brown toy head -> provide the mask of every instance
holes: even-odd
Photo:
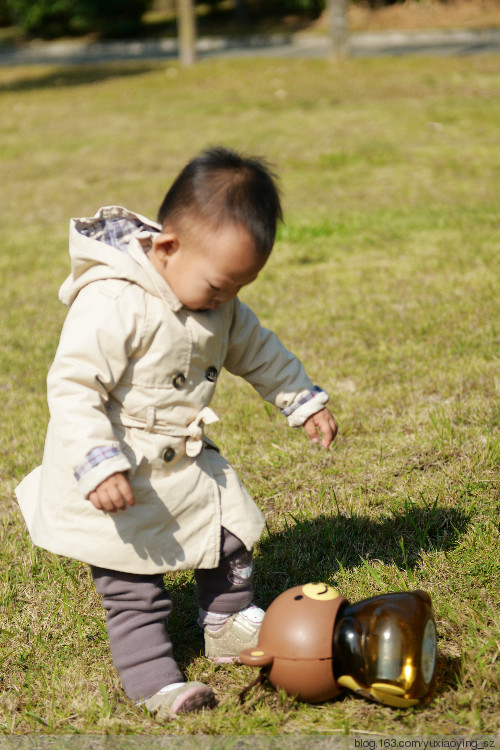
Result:
[[[275,599],[267,610],[261,626],[257,647],[243,651],[238,658],[243,664],[264,667],[269,680],[275,688],[284,690],[291,695],[295,695],[301,700],[312,703],[328,700],[337,696],[342,690],[335,678],[333,662],[333,638],[336,618],[341,606],[348,602],[335,589],[325,583],[309,583],[289,589]]]

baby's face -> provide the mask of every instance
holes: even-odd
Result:
[[[190,227],[188,231],[175,233],[166,230],[160,235],[150,256],[151,260],[182,304],[187,308],[194,311],[215,310],[222,304],[234,298],[242,287],[254,281],[268,258],[257,254],[254,242],[247,230],[241,225],[227,224],[218,229],[209,228],[205,225]]]

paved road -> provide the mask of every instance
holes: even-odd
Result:
[[[500,29],[470,30],[352,33],[349,39],[348,54],[352,58],[382,56],[420,55],[458,56],[481,54],[500,54]],[[177,58],[177,42],[171,38],[162,40],[83,42],[76,41],[45,43],[32,43],[16,48],[0,49],[0,65],[5,66],[48,63],[61,64],[82,64],[129,60],[172,59]],[[328,37],[312,34],[298,34],[292,35],[278,34],[237,39],[218,37],[202,38],[197,41],[197,55],[199,59],[214,57],[239,57],[256,55],[278,57],[327,57],[330,52]]]

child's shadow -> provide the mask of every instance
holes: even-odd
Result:
[[[281,592],[292,586],[311,581],[324,581],[335,585],[335,574],[340,571],[357,568],[361,565],[368,565],[374,578],[378,575],[373,563],[378,562],[393,565],[410,576],[417,566],[422,553],[438,552],[452,548],[465,531],[469,520],[467,516],[456,508],[439,507],[435,504],[424,508],[411,504],[404,511],[383,516],[375,520],[359,515],[331,514],[305,520],[291,516],[284,529],[277,533],[266,532],[259,544],[255,564],[255,585],[260,605],[266,607]],[[342,591],[344,595],[349,599],[349,592]]]

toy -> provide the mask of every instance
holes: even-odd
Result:
[[[429,594],[422,591],[405,592],[385,594],[350,604],[335,588],[323,583],[310,583],[289,589],[275,599],[266,611],[260,632],[257,647],[244,650],[238,658],[245,665],[260,666],[273,686],[310,703],[322,702],[338,696],[345,687],[365,697],[390,706],[399,707],[412,706],[430,697],[434,681],[436,657],[436,631]]]

